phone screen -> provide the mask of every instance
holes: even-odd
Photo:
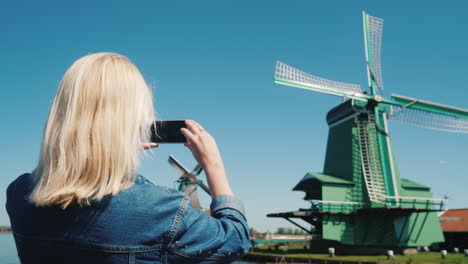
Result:
[[[187,138],[181,133],[180,129],[186,127],[185,120],[158,120],[153,123],[151,127],[151,141],[157,143],[185,143]]]

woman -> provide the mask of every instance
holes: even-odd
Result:
[[[150,133],[149,125],[155,120],[151,92],[137,68],[124,56],[112,53],[96,53],[84,57],[75,62],[66,72],[59,86],[46,124],[38,166],[33,172],[22,175],[9,185],[7,192],[7,209],[10,219],[19,257],[22,263],[208,263],[231,262],[246,252],[249,245],[248,228],[241,202],[233,196],[223,168],[223,164],[214,139],[195,121],[186,121],[187,128],[181,129],[187,140],[185,144],[192,152],[195,158],[204,168],[213,199],[211,205],[211,217],[192,207],[186,194],[153,184],[137,173],[138,163],[138,151],[143,148],[157,147],[155,143],[149,143]]]

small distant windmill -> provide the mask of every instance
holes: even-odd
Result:
[[[184,167],[178,160],[176,160],[174,156],[170,155],[168,161],[180,174],[180,176],[178,180],[179,184],[179,191],[185,192],[189,196],[191,200],[192,206],[193,208],[202,209],[200,204],[198,192],[197,187],[199,186],[208,194],[210,194],[210,190],[202,181],[197,179],[197,176],[201,173],[203,169],[200,164],[197,164],[195,168],[191,172]]]
[[[381,97],[378,92],[384,88],[382,77],[380,54],[383,25],[383,20],[363,12],[364,37],[368,82],[370,91],[366,92],[358,85],[333,81],[311,75],[281,62],[277,62],[274,81],[279,84],[301,88],[343,97],[346,101],[329,111],[327,115],[329,134],[323,173],[309,173],[292,189],[306,192],[304,200],[309,200],[313,205],[309,208],[291,212],[269,214],[268,217],[281,217],[308,231],[290,218],[300,218],[313,225],[312,232],[325,239],[338,241],[344,244],[353,245],[407,247],[416,246],[426,246],[444,240],[436,213],[444,208],[445,199],[433,199],[430,188],[400,177],[392,147],[387,123],[388,119],[425,128],[461,133],[468,133],[468,110],[399,95],[392,95],[390,99]]]

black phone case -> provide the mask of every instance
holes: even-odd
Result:
[[[151,127],[151,141],[157,143],[185,143],[187,138],[181,133],[180,129],[186,127],[185,120],[158,120],[153,123]]]

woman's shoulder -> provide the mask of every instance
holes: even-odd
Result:
[[[30,173],[23,173],[15,179],[15,180],[11,182],[9,186],[12,186],[24,183],[29,183],[32,179],[32,174]]]
[[[138,194],[149,196],[163,197],[168,196],[172,198],[177,198],[182,199],[188,195],[184,193],[169,187],[161,185],[156,184],[151,181],[142,175],[138,174],[133,185],[129,189],[121,191],[124,193],[128,193],[133,195]]]
[[[14,194],[25,193],[31,190],[33,186],[32,185],[32,174],[30,173],[24,173],[16,178],[15,180],[11,182],[7,188],[7,197],[8,197]]]
[[[174,189],[159,185],[153,183],[145,177],[138,175],[133,185],[129,188],[122,191],[110,199],[111,204],[120,208],[121,204],[125,204],[126,211],[146,211],[150,210],[158,214],[162,211],[168,210],[177,211],[183,201],[189,199],[187,195],[184,193]]]
[[[105,236],[111,244],[121,244],[123,240],[130,244],[142,244],[144,240],[148,243],[162,243],[164,235],[168,233],[173,224],[174,219],[180,209],[185,203],[186,195],[176,190],[154,184],[142,177],[138,177],[132,186],[113,196],[106,196],[100,201],[95,203],[89,208],[93,215],[92,219],[92,224],[89,224],[86,232],[86,236],[94,238],[98,241],[100,236]],[[117,232],[114,230],[121,230]]]

